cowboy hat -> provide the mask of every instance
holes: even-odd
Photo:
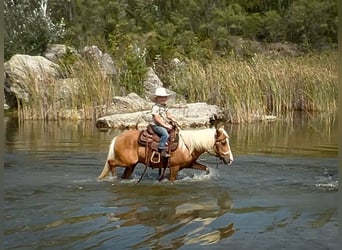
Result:
[[[168,90],[166,88],[162,87],[156,87],[154,93],[152,93],[150,92],[147,97],[153,102],[156,102],[156,98],[159,97],[168,97],[169,100],[169,97],[173,95],[173,93],[168,92]]]
[[[159,87],[155,89],[154,98],[159,96],[163,97],[167,97],[171,95],[172,94],[167,93],[166,89],[163,87]]]

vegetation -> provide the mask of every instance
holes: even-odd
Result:
[[[257,117],[264,114],[273,115],[290,115],[296,110],[301,110],[307,112],[325,112],[325,114],[333,114],[337,109],[337,54],[327,53],[309,54],[295,58],[290,57],[270,58],[261,55],[257,55],[249,60],[228,59],[217,59],[206,65],[193,60],[189,61],[184,68],[174,70],[169,78],[173,79],[171,86],[177,93],[182,93],[191,101],[206,101],[224,108],[230,122],[244,122],[253,121]]]
[[[102,73],[101,69],[95,66],[90,62],[79,59],[75,61],[73,68],[68,68],[68,73],[73,84],[67,86],[72,86],[67,95],[63,91],[63,87],[61,82],[56,82],[55,78],[47,79],[38,79],[34,76],[30,77],[28,85],[29,87],[30,102],[26,102],[22,101],[18,103],[18,118],[24,120],[28,119],[39,120],[53,120],[66,119],[71,120],[86,119],[95,120],[106,113],[106,108],[110,106],[114,92],[112,80]]]
[[[80,49],[89,45],[97,45],[105,52],[113,56],[119,70],[117,79],[104,79],[100,72],[93,72],[83,64],[82,71],[84,90],[95,91],[73,98],[74,107],[92,110],[96,107],[109,103],[111,94],[125,94],[133,91],[141,95],[143,89],[143,82],[147,67],[152,66],[165,85],[182,95],[189,101],[204,101],[224,107],[231,122],[250,121],[255,114],[288,114],[295,110],[334,112],[336,110],[337,92],[336,54],[324,51],[336,49],[338,28],[337,13],[337,0],[185,0],[100,0],[96,1],[78,0],[50,0],[22,1],[4,0],[5,40],[5,61],[17,53],[36,55],[44,51],[48,43],[56,42],[61,43]],[[236,37],[249,41],[257,41],[263,43],[284,43],[295,44],[304,55],[298,57],[280,57],[272,58],[257,54],[247,46],[237,49]],[[66,59],[64,67],[69,70],[75,61]],[[171,64],[172,58],[179,58],[184,65]]]
[[[57,41],[63,37],[65,30],[64,31],[65,26],[62,18],[57,22],[53,22],[49,14],[47,3],[47,0],[38,1],[24,0],[19,1],[5,0],[4,3],[4,21],[5,25],[4,34],[4,57],[7,61],[13,54],[25,54],[34,55],[41,54],[46,48],[47,44]]]
[[[142,51],[146,49],[146,60],[149,65],[158,54],[164,61],[174,57],[183,57],[195,59],[212,58],[213,55],[229,55],[234,48],[227,38],[234,36],[265,42],[288,42],[297,44],[307,51],[312,50],[318,50],[337,44],[338,23],[337,6],[337,0],[216,0],[212,1],[204,0],[100,0],[96,1],[78,0],[37,0],[33,1],[23,0],[19,1],[5,0],[5,6],[4,19],[6,28],[5,41],[6,60],[10,57],[12,53],[22,53],[29,54],[44,50],[47,43],[57,41],[78,48],[94,44],[100,46],[102,50],[111,53],[117,48],[123,49],[132,46],[138,46]]]
[[[236,123],[253,121],[261,115],[291,116],[295,110],[300,110],[308,113],[321,112],[330,115],[335,113],[337,109],[337,53],[322,53],[318,54],[308,54],[297,58],[287,57],[273,58],[257,55],[249,60],[242,60],[234,58],[228,59],[219,58],[207,64],[203,64],[195,60],[190,60],[173,68],[167,72],[170,88],[176,92],[181,94],[190,102],[203,101],[223,107],[226,112],[226,116],[229,122]],[[77,70],[69,69],[71,76],[78,80],[71,96],[63,96],[64,101],[60,102],[55,83],[49,84],[46,92],[40,91],[38,86],[42,86],[50,81],[39,82],[32,76],[30,95],[33,101],[29,103],[21,103],[18,108],[22,119],[72,119],[82,116],[88,119],[96,119],[100,116],[105,114],[114,94],[120,93],[120,88],[113,88],[113,80],[102,74],[101,70],[84,61],[77,61]],[[82,114],[73,113],[66,117],[62,110],[81,110]]]

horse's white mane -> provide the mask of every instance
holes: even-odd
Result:
[[[206,151],[211,150],[215,142],[215,137],[216,129],[214,128],[208,128],[204,129],[186,130],[181,130],[180,132],[180,136],[181,140],[183,140],[186,145],[187,149],[191,152],[199,150],[200,151]]]

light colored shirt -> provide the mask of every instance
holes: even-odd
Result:
[[[165,105],[157,104],[157,103],[153,105],[152,110],[152,124],[157,125],[161,125],[157,123],[154,118],[154,115],[159,115],[164,122],[167,123],[168,123],[167,113],[168,111],[168,107]]]

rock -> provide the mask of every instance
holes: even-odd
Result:
[[[209,105],[205,103],[192,103],[190,104],[186,104],[182,106],[176,107],[171,107],[170,111],[177,121],[182,128],[197,127],[208,127],[213,120],[220,120],[224,119],[223,110],[215,105]],[[99,118],[96,123],[97,128],[103,128],[107,129],[112,128],[145,128],[151,121],[151,110],[146,110],[142,111],[128,113],[122,113],[114,114]]]
[[[17,54],[4,64],[5,74],[5,82],[4,87],[6,102],[10,107],[17,107],[17,101],[20,100],[26,102],[30,102],[30,98],[33,98],[30,95],[30,89],[39,94],[45,94],[47,86],[53,84],[55,80],[61,77],[58,65],[41,56],[37,56],[21,55]]]
[[[10,108],[8,104],[7,106],[5,95],[3,101],[4,99],[4,110],[8,110]]]
[[[224,110],[215,105],[210,105],[206,103],[202,102],[197,103],[192,103],[186,104],[182,107],[175,108],[171,108],[170,111],[177,121],[181,127],[206,127],[210,125],[212,121],[219,120],[224,120]]]
[[[153,94],[155,89],[158,87],[162,87],[163,85],[163,84],[159,77],[155,74],[154,70],[150,67],[149,66],[146,76],[146,78],[143,84],[144,84],[145,96],[146,99],[149,99],[152,94]]]
[[[67,46],[63,44],[52,44],[48,45],[44,53],[43,54],[44,57],[53,62],[57,64],[61,62],[59,61],[68,53],[70,53],[77,56],[80,56],[74,48]]]
[[[173,58],[172,60],[171,58],[170,64],[173,66],[177,66],[181,65],[181,61],[177,58]]]
[[[158,87],[163,87],[163,83],[162,82],[151,67],[149,67],[144,83],[145,99],[151,101],[151,97],[154,93],[155,89]],[[167,88],[167,92],[171,94],[171,95],[168,101],[169,105],[174,104],[176,101],[176,93],[168,89]]]
[[[113,104],[114,110],[119,111],[125,110],[125,112],[134,112],[134,111],[150,109],[152,107],[153,103],[145,100],[139,96],[135,93],[131,93],[126,96],[122,97],[121,96],[117,96],[113,98]]]
[[[55,88],[54,95],[55,100],[58,107],[66,107],[70,106],[71,107],[73,100],[72,101],[73,96],[78,94],[80,83],[80,79],[76,78],[67,78],[63,79],[57,79]]]
[[[114,62],[110,56],[111,55],[109,55],[105,53],[103,55],[102,51],[96,46],[95,45],[91,46],[86,46],[81,53],[81,55],[85,58],[98,65],[103,71],[106,75],[116,75],[117,71]]]
[[[8,108],[16,108],[18,101],[22,101],[28,103],[32,101],[31,99],[34,98],[34,101],[39,101],[44,102],[44,100],[50,100],[50,104],[55,103],[57,110],[61,107],[65,108],[72,105],[72,97],[78,93],[80,84],[80,80],[76,78],[61,78],[59,71],[59,66],[43,57],[38,56],[14,55],[9,61],[5,63],[5,84],[4,88],[5,92],[5,102],[8,106]],[[59,112],[62,118],[63,115]]]
[[[289,43],[265,43],[254,41],[255,40],[244,39],[238,36],[229,36],[227,39],[229,44],[237,57],[249,57],[253,56],[257,54],[262,54],[270,57],[281,56],[298,56],[302,55],[297,45]]]
[[[273,115],[267,115],[259,114],[255,114],[251,116],[253,122],[254,121],[274,121],[278,119],[278,117]]]

